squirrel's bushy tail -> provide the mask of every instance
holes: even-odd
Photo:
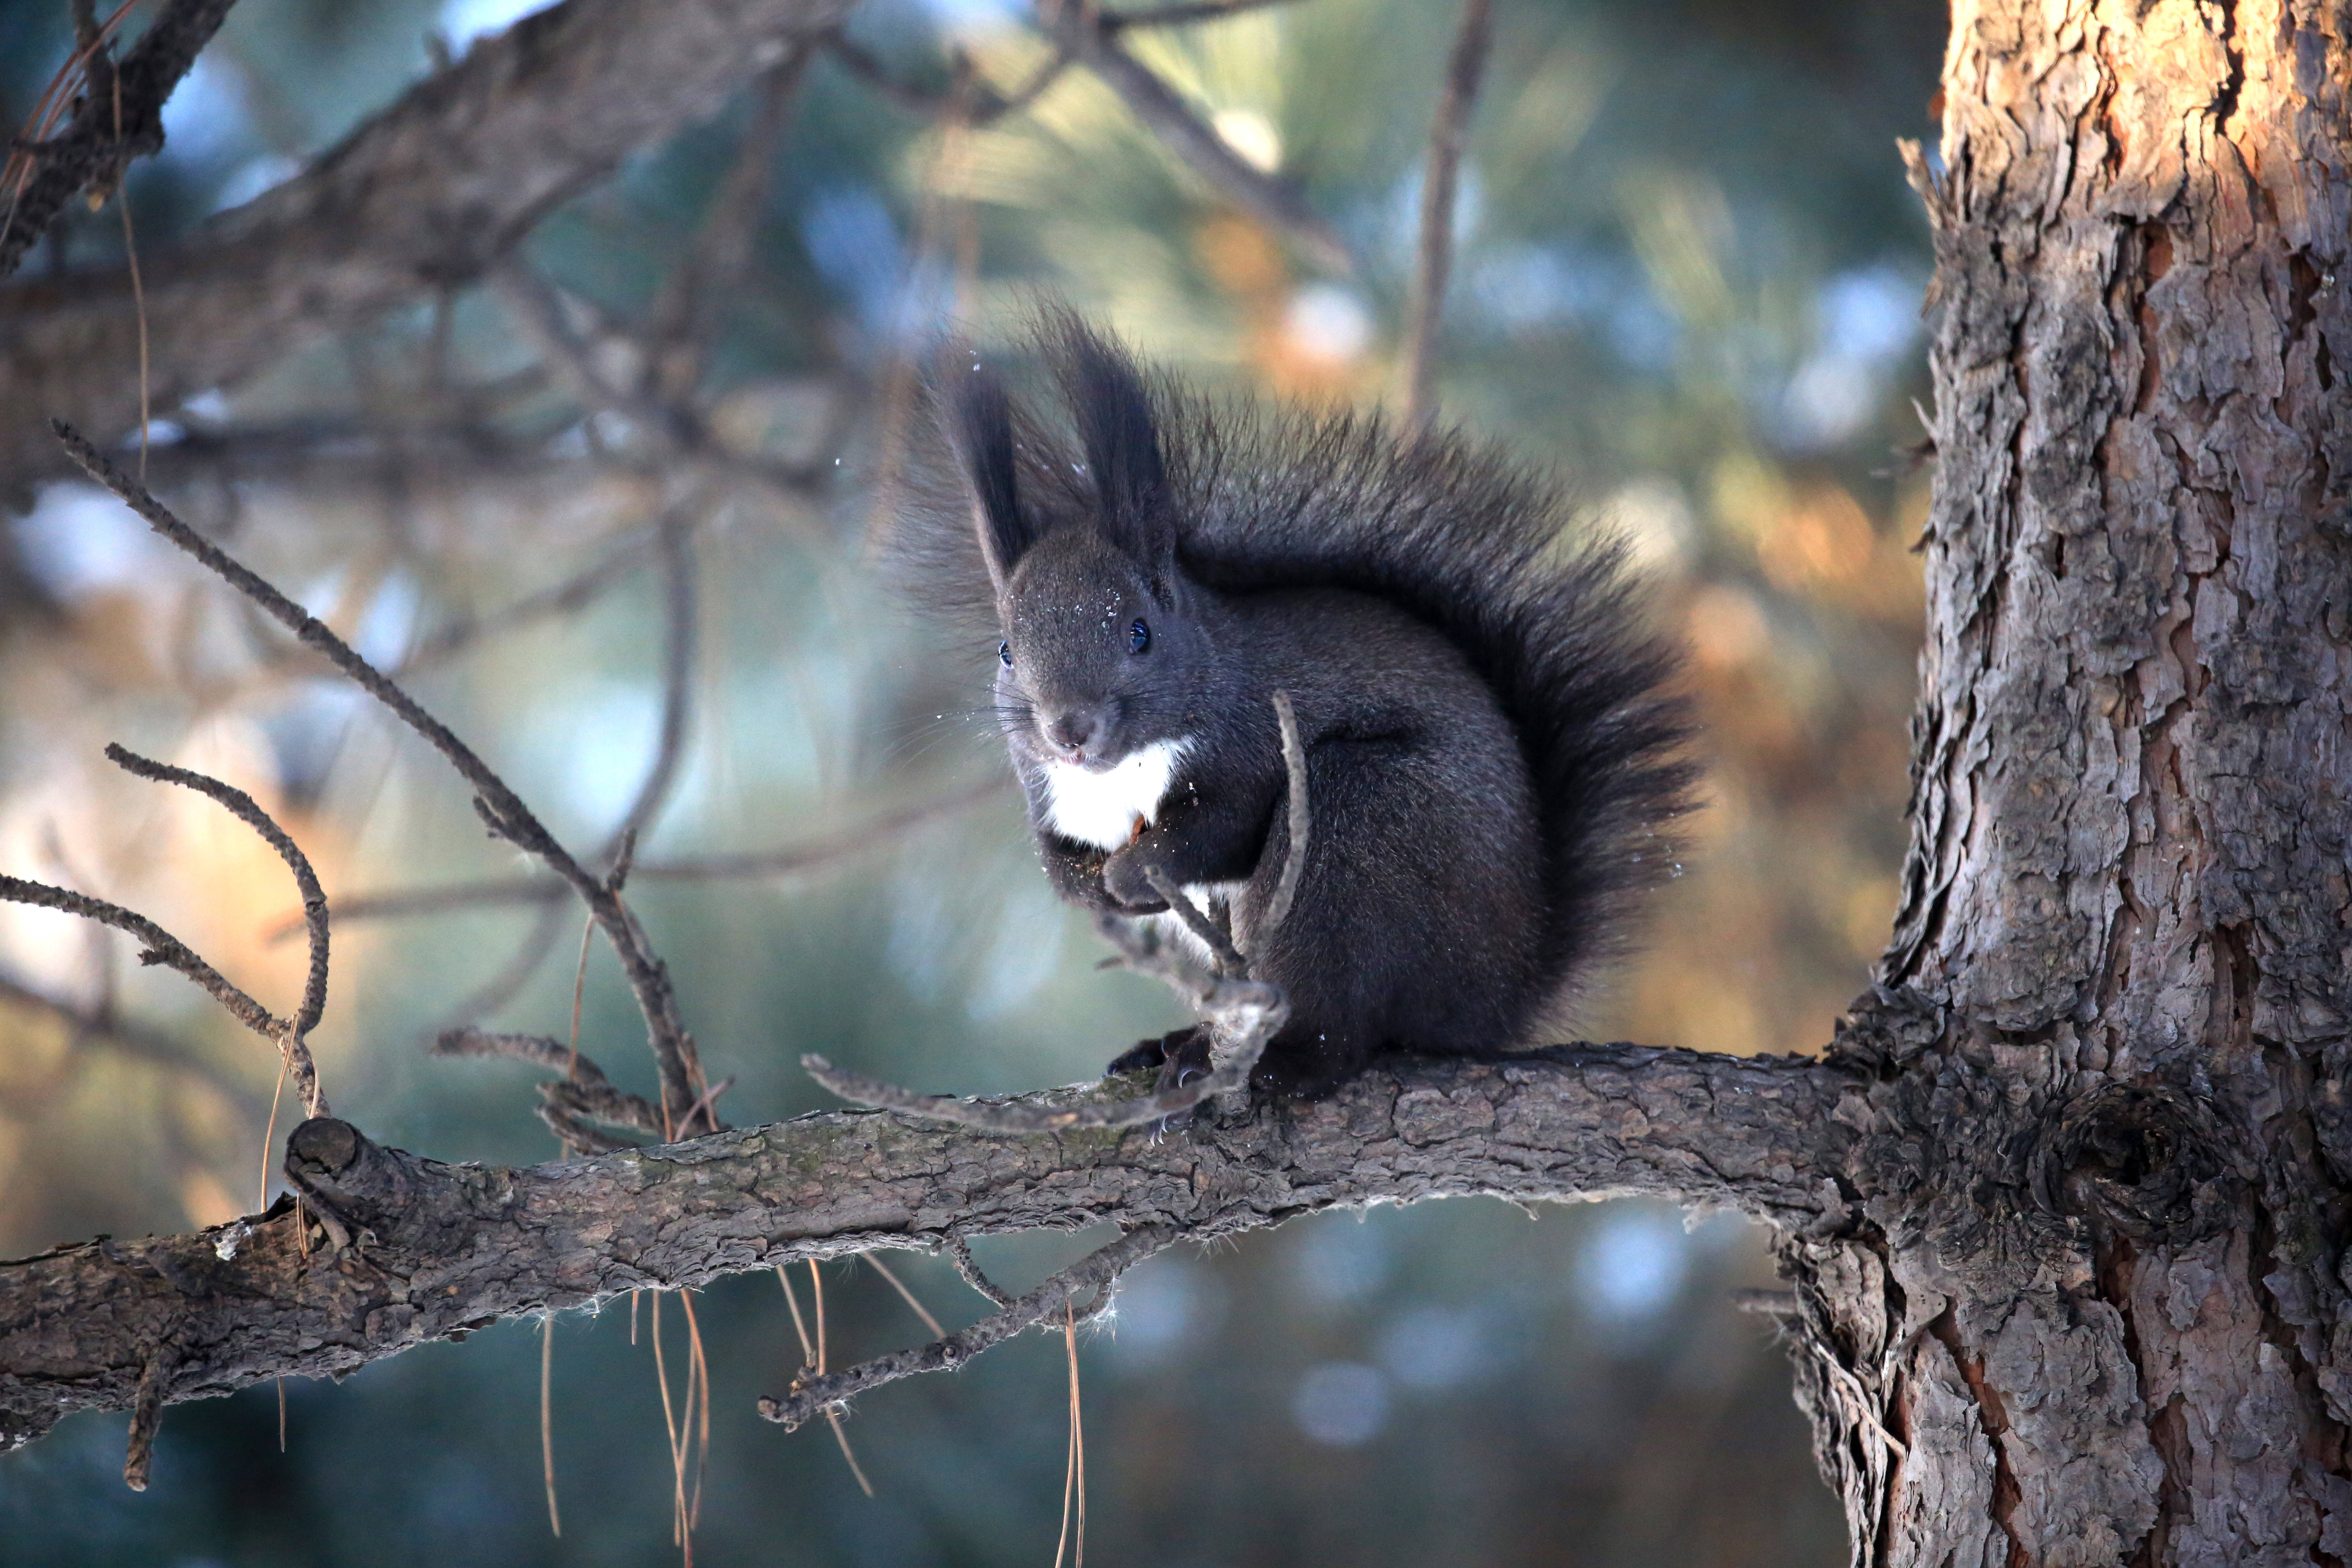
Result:
[[[1447,432],[1406,438],[1379,416],[1271,409],[1199,397],[1164,377],[1139,371],[1126,384],[1145,386],[1175,509],[1179,566],[1200,582],[1227,591],[1311,586],[1344,587],[1385,598],[1422,617],[1453,639],[1493,688],[1522,742],[1538,803],[1548,918],[1540,948],[1552,1023],[1631,935],[1631,896],[1672,874],[1678,856],[1677,820],[1689,809],[1696,772],[1686,755],[1692,721],[1677,693],[1678,648],[1653,627],[1621,543],[1576,519],[1554,485],[1490,449]],[[1024,427],[1020,459],[1037,482],[1024,490],[1041,511],[1084,509],[1092,498],[1053,455],[1067,444]],[[1067,311],[1045,314],[1037,340],[1066,389],[1081,384],[1074,367],[1125,356]],[[962,554],[961,572],[929,572],[935,600],[987,594],[964,508],[954,523],[934,509],[928,548]],[[958,388],[945,376],[935,393],[952,408]]]
[[[1692,727],[1685,701],[1675,692],[1678,647],[1653,628],[1621,542],[1581,525],[1539,478],[1449,432],[1406,439],[1376,416],[1218,408],[1163,384],[1154,392],[1179,509],[1180,562],[1202,581],[1230,589],[1318,584],[1356,589],[1400,604],[1446,633],[1492,686],[1523,743],[1539,809],[1549,917],[1540,951],[1556,1015],[1632,934],[1631,896],[1674,872],[1679,851],[1677,821],[1690,807],[1696,772],[1686,754]]]

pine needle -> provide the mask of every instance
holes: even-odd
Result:
[[[802,1347],[803,1367],[814,1366],[815,1355],[788,1272],[783,1265],[778,1265],[775,1271],[787,1300],[796,1333]]]
[[[1055,1568],[1061,1568],[1065,1555],[1072,1544],[1072,1524],[1075,1512],[1076,1536],[1073,1568],[1082,1568],[1086,1523],[1085,1458],[1078,1363],[1076,1351],[1074,1307],[1066,1301],[1066,1340],[1068,1371],[1069,1431],[1061,1532],[1057,1544]]]
[[[810,1258],[808,1266],[812,1277],[813,1311],[815,1322],[816,1342],[815,1372],[821,1376],[828,1371],[826,1339],[826,1320],[821,1272],[817,1260]]]
[[[690,1290],[680,1292],[688,1324],[690,1349],[688,1409],[694,1411],[699,1399],[696,1437],[699,1449],[688,1512],[688,1527],[698,1526],[699,1503],[707,1468],[709,1441],[710,1382],[705,1350]]]
[[[579,1048],[585,973],[588,961],[591,937],[595,926],[593,913],[584,923],[575,973],[575,984],[572,1007],[570,1038],[570,1059],[567,1068],[567,1079],[576,1082],[578,1079]]]
[[[255,1212],[258,1215],[266,1211],[268,1203],[268,1193],[274,1146],[274,1128],[287,1074],[286,1058],[281,1052],[278,1073],[265,1131],[262,1151],[259,1193]]]
[[[822,1375],[825,1369],[824,1323],[822,1299],[822,1281],[816,1262],[813,1258],[809,1263],[816,1301],[818,1336],[813,1343],[787,1270],[782,1264],[776,1267],[777,1277],[785,1294],[803,1352],[803,1365]],[[856,1456],[837,1410],[826,1410],[826,1417],[845,1459],[866,1497],[876,1496],[875,1489]]]
[[[923,1305],[893,1270],[875,1253],[860,1254],[898,1292],[926,1326],[935,1340],[947,1339],[947,1332],[936,1318]]]
[[[876,1495],[875,1489],[856,1456],[847,1437],[838,1409],[829,1409],[826,1413],[827,1418],[844,1457],[865,1496],[870,1499]]]
[[[555,1470],[551,1442],[551,1363],[553,1314],[550,1312],[542,1315],[542,1348],[540,1387],[540,1416],[543,1475],[551,1535],[560,1539],[562,1535]]]
[[[656,1289],[653,1294],[649,1330],[654,1352],[673,1470],[673,1542],[682,1548],[686,1568],[691,1568],[691,1533],[688,1519],[685,1481],[685,1455],[682,1447],[680,1428],[667,1380],[660,1324],[662,1291]],[[691,1398],[691,1380],[688,1397]]]

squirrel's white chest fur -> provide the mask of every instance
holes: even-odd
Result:
[[[1133,840],[1139,825],[1152,824],[1173,782],[1176,770],[1192,744],[1190,737],[1155,742],[1134,752],[1109,769],[1094,773],[1074,764],[1051,761],[1043,766],[1046,814],[1051,826],[1063,837],[1107,850],[1121,849]]]

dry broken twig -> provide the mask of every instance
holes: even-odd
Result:
[[[159,964],[177,970],[208,992],[240,1021],[257,1032],[274,1037],[288,1026],[163,928],[142,916],[108,901],[29,879],[0,875],[0,900],[60,910],[105,923],[136,936],[144,946],[139,960],[143,964]]]
[[[287,864],[300,891],[309,942],[308,968],[303,994],[297,1014],[280,1040],[285,1064],[310,1116],[329,1114],[307,1045],[307,1037],[320,1023],[327,1002],[330,964],[330,917],[328,901],[313,868],[296,841],[247,795],[221,781],[133,753],[119,744],[109,743],[105,755],[133,776],[189,787],[214,799],[257,833]]]
[[[1468,123],[1479,90],[1491,36],[1491,0],[1465,0],[1432,132],[1423,176],[1418,262],[1405,340],[1406,391],[1403,423],[1408,433],[1421,432],[1433,419],[1436,342],[1450,272],[1458,171]]]
[[[564,1075],[539,1085],[543,1102],[538,1114],[566,1144],[585,1154],[636,1146],[580,1124],[581,1116],[661,1139],[665,1131],[660,1110],[640,1096],[615,1089],[595,1060],[548,1037],[457,1027],[440,1032],[432,1053],[443,1057],[500,1058],[523,1061]]]
[[[109,745],[108,757],[138,776],[185,785],[215,798],[257,831],[289,862],[302,890],[311,942],[310,970],[303,998],[294,1019],[279,1018],[153,921],[114,903],[45,883],[0,874],[0,900],[68,912],[129,932],[142,942],[141,963],[169,967],[186,976],[219,1001],[239,1022],[275,1044],[311,1116],[331,1114],[305,1038],[324,1010],[327,986],[327,906],[309,862],[289,836],[247,795],[219,781],[142,757],[117,745]]]
[[[971,1253],[969,1243],[962,1235],[950,1233],[945,1239],[943,1247],[959,1274],[972,1289],[999,1308],[1011,1307],[1014,1299],[990,1280],[979,1268]]]
[[[1144,1226],[1105,1246],[978,1323],[927,1345],[871,1361],[837,1373],[798,1380],[789,1394],[760,1400],[760,1415],[791,1429],[867,1390],[920,1373],[955,1369],[976,1354],[1057,1314],[1089,1289],[1098,1293],[1091,1308],[1078,1314],[1086,1318],[1108,1304],[1109,1288],[1123,1272],[1178,1239],[1181,1232],[1172,1226]]]
[[[59,440],[78,463],[164,537],[229,584],[398,716],[445,757],[475,790],[475,810],[493,833],[544,861],[579,892],[618,956],[647,1026],[649,1042],[661,1072],[664,1101],[680,1108],[693,1105],[707,1088],[690,1035],[684,1029],[666,968],[625,908],[615,882],[593,873],[559,843],[504,780],[451,731],[330,629],[272,585],[188,527],[136,481],[120,472],[96,447],[63,421],[52,421]],[[680,1122],[668,1130],[671,1136],[688,1135],[698,1129]]]
[[[144,1491],[148,1485],[153,1443],[158,1433],[167,1389],[180,1357],[169,1342],[157,1346],[150,1355],[138,1383],[127,1439],[123,1480],[132,1491]]]

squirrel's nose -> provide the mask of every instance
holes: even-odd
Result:
[[[1045,726],[1045,737],[1059,749],[1074,753],[1082,753],[1100,734],[1104,727],[1100,715],[1092,710],[1078,710],[1058,715],[1048,721]]]

